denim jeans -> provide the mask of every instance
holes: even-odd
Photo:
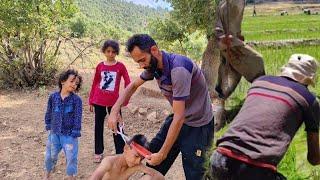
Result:
[[[147,165],[153,168],[165,175],[170,168],[173,163],[180,152],[181,152],[182,156],[183,169],[185,174],[186,180],[202,180],[205,172],[204,164],[206,156],[206,151],[210,146],[212,142],[213,138],[213,128],[214,130],[213,120],[206,125],[199,127],[194,127],[188,126],[184,124],[175,143],[169,152],[166,159],[159,165],[155,166]],[[173,115],[169,115],[166,119],[157,135],[151,140],[150,144],[150,148],[151,152],[155,153],[159,151],[164,143],[167,135],[168,131],[173,119]]]
[[[78,162],[77,158],[78,154],[78,139],[76,138],[70,137],[72,136],[58,135],[53,133],[49,133],[48,138],[48,140],[46,146],[45,165],[45,169],[47,172],[51,172],[56,164],[58,159],[58,155],[62,149],[64,149],[63,150],[65,154],[67,167],[66,168],[66,174],[69,176],[73,176],[77,174],[77,170]]]

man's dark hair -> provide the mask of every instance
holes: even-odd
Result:
[[[147,34],[136,34],[129,38],[126,44],[126,47],[127,51],[131,53],[136,45],[138,47],[143,51],[146,52],[150,52],[151,47],[155,45],[157,45],[153,38]]]
[[[120,49],[119,47],[119,43],[117,41],[111,40],[107,40],[107,42],[106,40],[101,48],[101,51],[103,54],[108,47],[112,47],[118,56],[119,54]]]
[[[79,78],[79,82],[75,91],[78,92],[81,88],[82,82],[82,78],[78,73],[76,70],[72,69],[69,69],[65,71],[61,73],[60,73],[58,81],[58,85],[60,90],[62,89],[62,83],[66,81],[69,77],[70,75],[74,75],[76,77],[74,78]]]
[[[145,136],[141,134],[136,134],[138,135],[134,135],[129,141],[128,144],[132,144],[130,143],[134,142],[140,145],[149,150],[149,142],[147,140],[146,136]]]

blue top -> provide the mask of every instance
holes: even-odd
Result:
[[[63,100],[61,97],[60,92],[54,92],[49,98],[47,107],[47,111],[45,115],[45,120],[46,130],[51,130],[54,134],[65,135],[71,136],[75,138],[81,136],[80,132],[81,128],[82,112],[82,102],[81,98],[77,95],[72,93]]]

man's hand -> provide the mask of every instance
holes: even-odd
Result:
[[[231,35],[225,36],[227,35],[222,35],[224,36],[219,37],[218,48],[219,46],[220,50],[224,50],[231,47],[231,42],[233,38],[233,36]]]
[[[162,161],[166,159],[166,155],[160,152],[156,153],[154,153],[150,155],[149,154],[146,158],[147,163],[153,166],[159,165]]]
[[[246,41],[245,40],[244,36],[240,34],[239,36],[238,34],[238,38],[242,41]]]
[[[120,112],[116,113],[112,111],[111,112],[107,120],[107,124],[109,129],[111,129],[116,135],[117,133],[117,125],[118,121],[120,124],[122,121],[122,119],[119,113]]]
[[[108,128],[109,128],[115,133],[117,133],[117,122],[122,122],[122,119],[119,113],[120,111],[121,106],[130,99],[130,98],[139,86],[141,86],[145,81],[139,77],[139,78],[134,81],[127,86],[120,95],[118,99],[112,108],[108,118],[107,121]]]
[[[89,109],[91,113],[92,111],[93,113],[94,109],[93,104],[92,106],[91,104]]]

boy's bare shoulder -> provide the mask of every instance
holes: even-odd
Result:
[[[118,159],[114,156],[106,156],[101,162],[97,169],[95,170],[90,179],[90,180],[107,179],[110,173],[114,167],[114,162]]]
[[[101,164],[107,165],[105,164],[107,164],[111,166],[113,166],[111,165],[115,163],[114,162],[120,157],[116,155],[112,155],[114,156],[107,156],[102,160]]]
[[[105,156],[104,160],[105,159],[109,161],[112,160],[115,160],[119,158],[119,156],[117,155],[108,155],[110,156]]]

